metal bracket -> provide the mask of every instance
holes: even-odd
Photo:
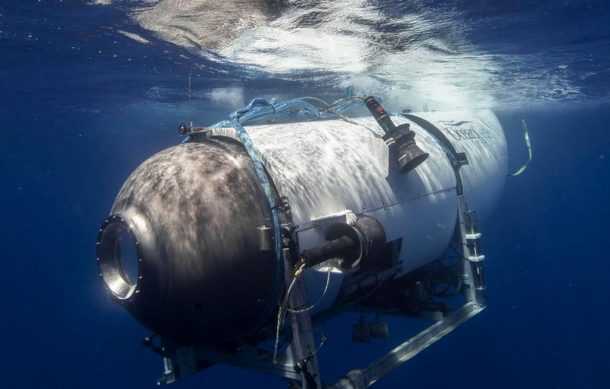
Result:
[[[299,375],[300,387],[304,389],[321,388],[321,382],[318,364],[316,354],[316,347],[313,332],[313,327],[311,317],[309,311],[290,312],[291,319],[292,341],[289,347],[289,351]],[[289,297],[289,302],[290,306],[295,307],[305,306],[308,304],[307,291],[303,279],[297,279],[293,289]],[[285,248],[283,254],[285,265],[285,276],[287,280],[293,277],[291,273],[292,265],[291,256],[288,248]]]
[[[458,217],[460,238],[462,249],[462,258],[464,283],[467,288],[465,291],[465,295],[468,301],[472,302],[478,305],[485,305],[485,297],[483,293],[485,287],[485,283],[482,264],[485,258],[481,251],[478,243],[482,235],[478,230],[473,211],[469,210],[463,194],[458,195],[458,196]]]
[[[201,370],[197,368],[195,353],[195,346],[188,346],[176,349],[175,355],[171,358],[165,357],[163,358],[164,366],[164,374],[157,382],[158,385],[164,384],[168,384],[176,382],[183,377],[186,377],[194,374]]]

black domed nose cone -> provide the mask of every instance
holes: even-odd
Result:
[[[265,322],[274,306],[273,296],[278,284],[280,270],[273,251],[260,251],[258,236],[260,226],[270,225],[271,211],[257,180],[252,164],[241,144],[227,138],[213,138],[200,142],[186,143],[163,151],[148,159],[130,175],[116,198],[112,213],[138,242],[136,282],[132,283],[126,260],[115,258],[123,254],[107,248],[118,247],[116,230],[101,246],[115,257],[108,255],[102,277],[111,293],[123,302],[132,315],[151,330],[177,343],[208,343],[237,339],[252,333]],[[113,283],[118,279],[125,283],[117,288]]]

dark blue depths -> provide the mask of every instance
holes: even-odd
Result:
[[[79,5],[39,7],[22,3],[14,8],[0,4],[0,11],[14,17],[0,29],[14,40],[0,39],[0,190],[2,227],[0,231],[0,375],[5,388],[151,388],[161,372],[161,360],[138,344],[148,333],[104,293],[93,258],[96,230],[124,179],[140,162],[158,150],[179,142],[175,126],[191,114],[184,95],[152,97],[145,94],[152,86],[184,87],[188,66],[173,60],[180,54],[191,55],[160,41],[145,49],[127,40],[117,43],[139,60],[126,63],[92,55],[113,46],[101,32],[99,18],[112,18],[118,24],[124,16],[119,11]],[[528,120],[535,154],[533,163],[521,177],[509,178],[502,198],[491,219],[482,227],[487,258],[489,306],[483,313],[379,383],[379,388],[413,387],[498,388],[610,388],[609,283],[610,265],[608,261],[610,166],[610,112],[606,104],[594,102],[608,96],[610,77],[604,52],[589,47],[608,47],[607,30],[587,29],[583,13],[593,2],[583,2],[583,7],[568,10],[580,17],[568,27],[585,31],[579,41],[554,45],[598,56],[596,76],[581,86],[589,101],[565,102],[525,109],[497,112],[508,134],[512,168],[527,157],[521,138],[520,119]],[[330,379],[384,351],[400,338],[402,321],[391,320],[393,338],[365,345],[349,343],[350,317],[326,324],[322,330],[329,338],[320,358]],[[177,387],[284,387],[280,380],[227,367],[215,367],[182,383]],[[258,94],[324,92],[324,87],[250,78],[244,84],[250,98]],[[195,119],[206,124],[221,120],[230,110],[203,100],[195,100]],[[200,89],[240,83],[238,68],[231,78],[211,70],[197,81]],[[561,38],[544,35],[549,26],[537,26],[528,35],[520,28],[515,33],[535,37],[547,43]],[[535,17],[546,2],[518,2],[528,17]],[[47,19],[34,24],[41,41],[26,40],[29,18]],[[469,14],[475,26],[486,18],[472,9]],[[497,2],[497,9],[507,14],[520,12]],[[594,8],[589,15],[606,12],[600,19],[608,20],[607,8]],[[494,34],[480,40],[480,46],[493,45]],[[75,41],[88,55],[71,53]],[[158,49],[171,51],[169,55],[156,55]],[[447,6],[442,2],[430,2],[431,6]],[[560,20],[570,20],[567,10]],[[456,1],[451,6],[468,6]]]

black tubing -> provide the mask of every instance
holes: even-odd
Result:
[[[353,258],[354,256],[355,249],[359,243],[347,236],[342,236],[342,237],[328,241],[320,246],[307,250],[302,253],[302,257],[306,262],[308,267],[314,266],[330,259],[335,258],[340,258],[350,262],[354,261],[358,258]]]

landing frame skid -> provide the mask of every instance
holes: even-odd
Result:
[[[352,370],[334,384],[326,387],[326,389],[363,389],[371,386],[388,374],[455,329],[462,324],[482,311],[485,307],[472,302],[467,302],[459,309],[439,320],[416,335],[407,340],[365,368]]]

